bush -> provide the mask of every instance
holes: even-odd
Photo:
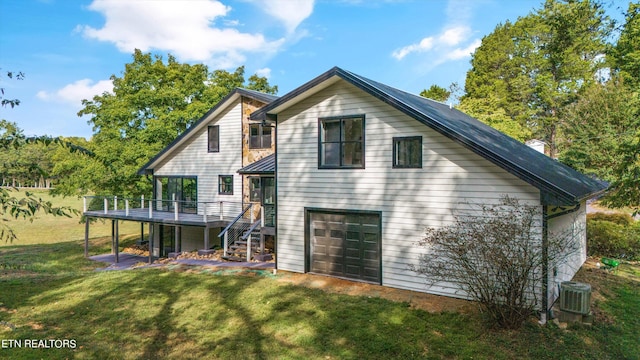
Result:
[[[447,226],[426,229],[425,237],[417,244],[427,250],[420,256],[418,265],[411,266],[412,270],[423,276],[426,282],[431,286],[439,282],[456,283],[469,298],[478,302],[492,324],[501,327],[514,329],[519,327],[538,309],[542,299],[539,289],[544,273],[541,269],[548,264],[559,264],[580,248],[575,234],[570,232],[558,234],[548,237],[548,254],[543,253],[535,223],[539,217],[539,207],[522,204],[516,199],[504,196],[499,204],[491,205],[467,204],[472,211],[467,210],[454,214],[455,223]]]
[[[589,255],[594,256],[602,256],[621,259],[632,260],[640,260],[640,224],[634,222],[623,224],[614,221],[602,220],[596,220],[599,218],[589,216],[587,222],[587,250]],[[614,220],[620,220],[620,217]]]

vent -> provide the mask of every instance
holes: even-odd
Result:
[[[561,283],[560,290],[560,310],[575,313],[586,315],[589,314],[590,310],[591,287],[589,284],[567,281]]]

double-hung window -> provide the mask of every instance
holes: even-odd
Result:
[[[414,136],[412,137],[393,137],[393,168],[422,168],[422,136]]]
[[[219,175],[219,189],[218,193],[221,195],[233,195],[233,176],[231,175]]]
[[[272,142],[271,127],[260,124],[249,124],[249,148],[252,149],[270,148]]]
[[[365,163],[364,153],[365,147],[365,122],[364,115],[324,118],[319,118],[319,168],[365,168]]]

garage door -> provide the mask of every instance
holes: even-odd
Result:
[[[309,212],[309,256],[310,272],[376,283],[380,283],[381,279],[380,272],[380,215],[376,213],[352,213],[318,212]]]

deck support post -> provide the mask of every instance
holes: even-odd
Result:
[[[251,260],[251,247],[252,239],[253,235],[251,234],[250,233],[247,239],[247,245],[246,243],[247,249],[247,253],[246,251],[247,258],[247,262],[250,262]]]
[[[174,250],[176,254],[179,253],[180,245],[180,241],[181,231],[180,227],[176,225],[175,228],[175,234],[174,232],[175,238],[175,248]]]
[[[84,246],[84,255],[86,259],[88,256],[88,248],[89,232],[90,218],[86,217],[85,218],[85,227]]]
[[[143,241],[144,239],[144,223],[142,222],[141,221],[140,226],[141,235],[140,240]]]
[[[115,220],[111,220],[111,253],[112,255],[116,252],[114,250],[115,236]]]
[[[228,252],[228,232],[229,231],[225,232],[223,239],[223,246],[224,256],[227,256]]]
[[[119,220],[116,220],[115,223],[115,263],[119,263]]]
[[[150,222],[149,225],[149,239],[148,243],[149,251],[149,264],[152,264],[153,262],[153,253],[154,249],[153,242],[154,238],[153,240],[154,233],[153,235],[153,223]]]
[[[260,254],[264,254],[265,252],[265,236],[266,235],[262,234],[260,236]]]

